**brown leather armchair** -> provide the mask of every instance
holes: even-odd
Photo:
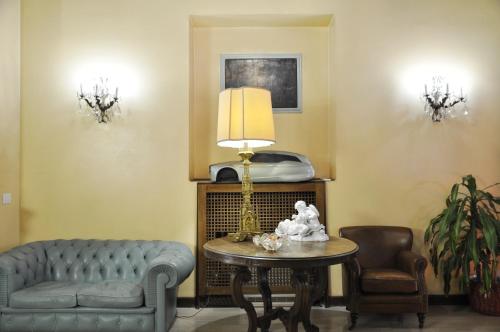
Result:
[[[418,313],[419,327],[423,328],[425,316],[428,310],[428,297],[424,273],[428,261],[419,254],[411,252],[413,237],[411,229],[403,227],[381,226],[354,226],[341,228],[339,232],[341,237],[347,238],[357,243],[359,248],[358,256],[350,262],[343,265],[343,292],[347,308],[350,312],[351,318],[350,330],[354,329],[359,313]]]

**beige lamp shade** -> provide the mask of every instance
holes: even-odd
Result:
[[[219,95],[218,122],[217,133],[217,144],[222,147],[243,148],[246,144],[249,148],[268,146],[275,143],[275,137],[273,117],[270,91],[265,89],[249,87],[244,87],[240,88],[232,88],[222,91]]]

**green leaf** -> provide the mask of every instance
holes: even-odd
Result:
[[[471,175],[466,175],[468,176],[463,177],[463,182],[468,189],[472,197],[474,195],[477,188],[475,178]]]
[[[443,213],[440,213],[440,214],[431,220],[428,227],[427,228],[424,235],[424,240],[427,244],[429,242],[433,233],[433,229],[435,224],[442,218]]]
[[[451,281],[454,262],[453,263],[453,258],[449,258],[442,260],[441,268],[441,272],[443,276],[444,286],[444,292],[447,296],[449,294],[451,287]]]
[[[482,284],[481,291],[484,293],[489,293],[491,289],[492,285],[492,273],[491,271],[488,263],[489,263],[487,259],[483,259],[482,262],[481,269],[482,267],[481,280]]]
[[[438,271],[439,261],[436,252],[436,250],[432,249],[431,251],[430,249],[431,259],[431,263],[433,267],[433,270],[436,277],[438,275]]]
[[[473,227],[473,231],[471,231],[468,235],[468,243],[471,255],[471,257],[475,265],[478,265],[479,263],[479,258],[477,244],[476,234],[475,227]]]
[[[450,242],[448,239],[447,241],[440,243],[439,249],[438,252],[439,252],[438,257],[440,259],[445,256],[448,252],[450,248]]]
[[[439,241],[443,241],[444,238],[448,235],[450,223],[451,223],[456,213],[455,208],[456,210],[456,201],[452,201],[449,207],[445,210],[444,215],[442,219],[439,224],[438,242]]]
[[[450,233],[450,247],[454,256],[456,253],[456,246],[460,240],[460,231],[462,230],[464,221],[466,216],[464,212],[465,205],[466,201],[465,200],[461,200],[459,204],[456,219],[454,222],[452,231]]]
[[[493,196],[491,193],[479,190],[477,191],[478,195],[478,200],[479,200],[484,204],[488,206],[492,210],[496,213],[498,213],[498,212],[495,205],[496,204],[498,205],[500,203],[496,203]]]
[[[481,209],[479,209],[479,215],[483,228],[482,230],[486,244],[491,253],[494,253],[497,245],[497,231],[494,224],[492,222],[487,214]]]
[[[461,284],[461,290],[463,290],[467,288],[470,281],[469,268],[470,256],[466,246],[465,251],[463,256],[462,259],[462,276],[460,286]]]
[[[450,195],[450,201],[456,201],[458,193],[459,188],[459,184],[454,184],[452,187]]]

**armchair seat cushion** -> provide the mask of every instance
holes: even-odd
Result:
[[[118,281],[107,281],[88,285],[77,292],[77,302],[79,306],[97,308],[135,308],[143,306],[144,302],[144,294],[142,286],[140,284],[131,282],[116,280]]]
[[[51,281],[47,282],[43,282],[27,288],[12,293],[9,300],[9,306],[13,308],[34,309],[52,309],[71,308],[77,306],[77,291],[86,284],[78,282]]]
[[[416,293],[418,290],[417,280],[411,275],[405,272],[395,269],[390,269],[373,268],[369,269],[364,269],[361,275],[361,288],[364,293],[401,293],[405,294]]]

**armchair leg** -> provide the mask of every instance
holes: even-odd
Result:
[[[355,328],[358,317],[358,313],[352,312],[350,314],[351,321],[351,325],[349,326],[349,330],[353,330]]]
[[[423,328],[424,326],[425,317],[425,313],[417,313],[419,324],[419,328]]]

